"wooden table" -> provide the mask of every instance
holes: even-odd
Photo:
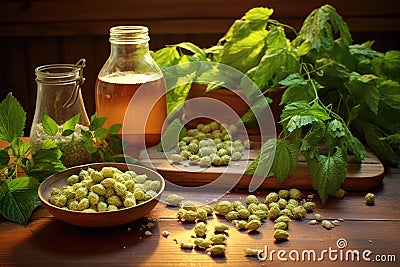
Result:
[[[251,233],[236,230],[233,226],[228,231],[227,251],[225,257],[212,257],[199,250],[181,250],[176,241],[191,241],[194,224],[181,222],[175,219],[177,208],[171,208],[160,202],[147,217],[156,218],[155,225],[151,228],[152,236],[146,236],[142,225],[147,224],[147,218],[122,226],[102,229],[82,228],[66,224],[54,218],[42,208],[38,208],[34,213],[28,226],[24,227],[0,217],[0,266],[153,266],[210,266],[220,264],[232,266],[282,266],[288,264],[294,266],[320,266],[321,264],[339,266],[398,266],[400,258],[400,168],[388,168],[381,185],[371,190],[376,196],[375,206],[368,206],[364,204],[365,191],[352,191],[342,199],[330,199],[326,205],[322,205],[316,197],[317,206],[314,213],[320,213],[325,218],[337,219],[342,218],[340,225],[330,230],[325,229],[320,225],[309,225],[308,221],[312,220],[315,214],[308,214],[305,220],[290,222],[289,230],[290,236],[287,242],[275,243],[273,237],[273,222],[266,219],[259,232]],[[264,261],[260,261],[256,258],[245,257],[243,250],[248,247],[258,249],[268,249],[268,258]],[[243,201],[248,192],[235,189],[222,199]],[[225,219],[215,216],[207,221],[210,228],[219,221],[226,223]],[[254,193],[262,200],[269,191],[259,190]],[[295,262],[288,256],[296,256],[296,250],[300,255],[299,261]],[[338,239],[348,244],[342,249],[338,248]],[[307,257],[315,251],[316,260]],[[163,231],[169,231],[169,237],[163,237]],[[351,259],[359,252],[359,261]],[[372,261],[368,263],[363,259],[363,255]],[[390,262],[376,262],[380,258]],[[323,260],[319,260],[324,249]],[[315,193],[305,191],[304,194]],[[303,261],[301,255],[305,256]]]

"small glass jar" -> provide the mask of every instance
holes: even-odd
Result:
[[[30,141],[34,150],[38,149],[45,140],[52,139],[60,148],[63,153],[62,162],[67,166],[72,166],[90,162],[90,155],[85,148],[85,144],[84,139],[81,133],[81,129],[88,130],[89,121],[84,104],[81,92],[81,87],[85,80],[83,76],[83,69],[85,66],[85,59],[81,59],[75,64],[55,64],[40,66],[35,69],[37,88],[37,92],[36,107],[30,133]],[[63,123],[80,113],[78,124],[77,122],[74,133],[67,136],[62,136],[62,131]],[[43,114],[47,114],[58,126],[58,132],[51,134],[45,131],[42,121]]]
[[[110,29],[110,40],[111,50],[110,55],[98,75],[96,83],[96,112],[98,117],[107,117],[105,128],[115,124],[122,124],[121,134],[123,139],[128,142],[128,147],[133,155],[144,148],[154,146],[160,142],[164,122],[166,118],[166,88],[164,78],[160,69],[151,56],[149,50],[149,41],[148,28],[143,26],[118,26]]]

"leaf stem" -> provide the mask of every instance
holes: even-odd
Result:
[[[317,88],[316,88],[312,78],[311,77],[311,72],[308,68],[307,64],[302,64],[303,66],[304,71],[305,71],[307,76],[307,80],[311,83],[315,96],[315,99],[311,101],[311,103],[318,102],[319,102],[319,98],[317,90]]]
[[[270,19],[269,20],[270,23],[275,25],[282,26],[289,29],[297,36],[298,36],[298,33],[295,28],[291,26],[280,22],[276,20]]]

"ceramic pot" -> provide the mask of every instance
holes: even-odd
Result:
[[[207,92],[206,91],[206,85],[193,83],[190,89],[183,108],[183,118],[185,123],[190,127],[194,127],[198,124],[201,123],[205,124],[211,122],[212,120],[216,120],[222,123],[231,124],[237,121],[237,118],[245,114],[249,108],[245,100],[243,93],[239,90],[233,90],[222,88]],[[235,112],[221,112],[221,106],[224,104],[228,106]],[[217,100],[215,101],[209,101],[206,99]],[[204,101],[200,101],[201,97]],[[196,98],[200,98],[197,101]]]
[[[212,114],[214,120],[217,120],[222,123],[230,124],[236,122],[237,118],[242,116],[248,111],[249,107],[245,100],[244,93],[240,90],[233,90],[222,88],[207,92],[206,91],[206,85],[193,83],[190,89],[186,100],[192,100],[200,97],[213,99],[218,101],[207,102],[207,105],[195,103],[198,101],[186,101],[182,109],[183,113],[182,119],[185,124],[191,128],[196,127],[197,124],[201,123],[205,124],[213,121],[210,118],[199,116],[199,114]],[[276,130],[278,134],[282,129],[278,122],[279,122],[282,108],[279,104],[282,95],[284,91],[283,87],[275,91],[272,91],[266,94],[274,101],[270,105],[270,106],[275,122]],[[219,101],[230,107],[236,114],[220,112],[221,104],[216,102]],[[257,125],[256,127],[248,128],[247,130],[249,134],[255,134],[259,133],[259,129]]]

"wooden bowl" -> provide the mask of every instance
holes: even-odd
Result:
[[[148,168],[136,165],[120,163],[107,162],[105,163],[96,163],[77,166],[69,168],[56,174],[50,176],[40,184],[38,191],[38,195],[44,207],[56,218],[67,223],[79,226],[88,227],[108,227],[126,224],[145,216],[148,212],[154,208],[158,202],[165,187],[165,180],[160,174]],[[161,183],[161,188],[155,197],[145,202],[133,207],[120,209],[121,210],[90,213],[77,211],[65,210],[49,203],[50,192],[53,187],[60,188],[66,185],[68,177],[74,174],[78,174],[83,169],[88,169],[89,167],[96,170],[100,170],[104,167],[115,167],[122,171],[126,171],[131,170],[139,174],[147,174],[148,179],[153,180],[157,180]]]

